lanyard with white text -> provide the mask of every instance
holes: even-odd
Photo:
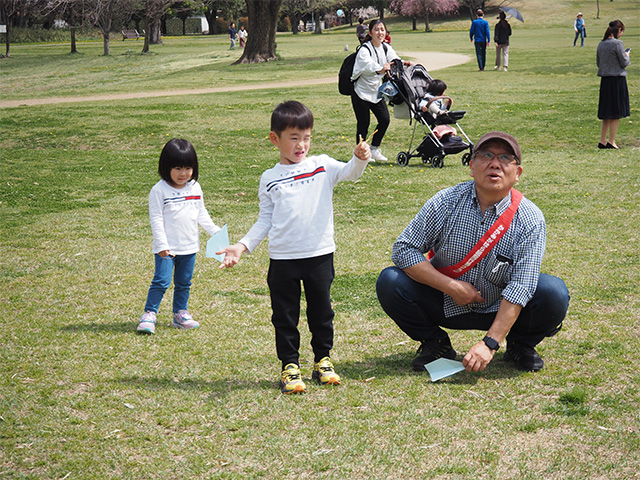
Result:
[[[523,197],[522,193],[512,188],[511,193],[511,204],[505,211],[487,231],[461,262],[451,266],[438,268],[438,271],[452,278],[456,278],[464,274],[472,268],[497,244],[509,227]],[[427,256],[429,260],[435,255],[432,249]]]

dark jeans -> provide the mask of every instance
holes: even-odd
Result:
[[[373,103],[363,100],[354,92],[351,96],[352,105],[357,121],[356,143],[359,143],[360,137],[365,140],[368,138],[368,131],[370,124],[370,113],[372,111],[378,122],[374,130],[378,130],[371,140],[371,146],[379,147],[389,125],[390,119],[388,108],[384,100],[377,103]]]
[[[575,46],[578,38],[580,37],[581,39],[581,46],[585,45],[584,44],[585,33],[585,29],[581,29],[576,32],[573,45]]]
[[[448,335],[441,327],[457,330],[489,330],[497,313],[468,313],[451,317],[445,317],[443,307],[443,293],[431,287],[414,281],[397,267],[389,267],[380,274],[376,285],[379,302],[384,310],[408,336],[417,341],[422,341],[436,338],[448,339]],[[523,309],[507,336],[507,341],[514,341],[534,347],[545,338],[557,334],[568,309],[569,293],[564,282],[556,277],[540,273],[537,289],[533,297]]]
[[[322,256],[295,260],[270,260],[267,280],[270,292],[273,313],[272,320],[275,330],[277,356],[284,366],[290,363],[299,364],[300,335],[297,327],[299,322],[301,293],[301,281],[304,286],[307,305],[306,313],[309,329],[312,335],[311,344],[316,362],[329,355],[333,345],[333,324],[334,312],[331,307],[330,288],[335,275],[333,263],[333,253]]]
[[[484,70],[486,62],[486,52],[487,42],[474,42],[476,54],[478,65],[480,70]]]

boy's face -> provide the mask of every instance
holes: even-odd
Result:
[[[311,133],[312,129],[301,129],[294,127],[289,127],[278,135],[271,130],[269,137],[271,141],[280,150],[280,164],[289,165],[300,163],[305,159],[310,147]]]

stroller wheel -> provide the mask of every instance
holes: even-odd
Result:
[[[471,158],[471,154],[469,151],[462,156],[462,165],[464,166],[468,166],[470,163]]]
[[[407,153],[405,152],[399,152],[397,156],[397,161],[398,165],[403,166],[407,166],[409,162],[409,158]]]
[[[442,168],[444,164],[444,156],[442,155],[436,155],[432,157],[431,161],[432,167],[437,168]]]

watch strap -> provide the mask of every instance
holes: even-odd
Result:
[[[496,351],[500,348],[499,342],[493,338],[489,336],[484,336],[483,341],[487,346],[490,349]]]

